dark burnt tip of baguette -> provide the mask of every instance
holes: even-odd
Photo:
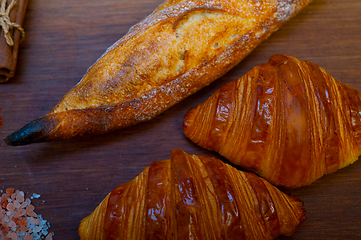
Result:
[[[18,146],[27,145],[32,143],[36,143],[43,142],[47,141],[47,135],[49,127],[49,120],[45,117],[41,117],[34,120],[26,125],[22,128],[12,133],[6,137],[4,139],[5,143],[12,146]]]

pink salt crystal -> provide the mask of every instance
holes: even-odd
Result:
[[[5,221],[5,216],[1,221],[1,225],[6,226],[7,224],[6,219]]]
[[[34,210],[34,206],[32,205],[28,205],[26,208],[26,212],[28,216],[36,217],[38,215],[32,210]]]
[[[24,201],[24,192],[20,191],[19,192],[16,197],[16,200],[20,202],[20,203]]]
[[[11,220],[8,224],[8,227],[12,228],[16,228],[16,226],[17,226],[15,222]]]
[[[4,221],[2,222],[8,223],[10,221],[8,216],[4,216],[2,220]],[[5,225],[6,225],[6,224],[5,223]]]
[[[7,204],[7,210],[12,212],[13,210],[14,212],[15,208],[14,204],[10,202],[10,203]]]
[[[34,217],[37,217],[37,215],[34,211],[30,211],[28,214],[27,212],[28,216]]]
[[[7,202],[8,197],[7,194],[3,194],[2,197],[2,201],[0,202],[4,203]],[[3,205],[2,207],[4,207]]]
[[[28,230],[28,228],[24,225],[20,225],[19,230],[23,232],[27,232]]]
[[[19,209],[21,206],[20,202],[17,200],[16,200],[12,203],[14,203],[14,207],[17,209]]]
[[[29,210],[33,211],[35,208],[33,205],[28,205],[26,208],[27,212]]]
[[[50,233],[46,236],[45,240],[52,240],[52,233]]]
[[[14,193],[14,189],[12,188],[8,188],[7,187],[6,192],[9,196],[13,193]]]
[[[30,234],[26,234],[24,237],[24,240],[32,240],[32,236]]]
[[[12,194],[11,195],[11,199],[14,200],[16,199],[16,195],[18,194],[14,193]]]
[[[30,217],[29,219],[29,223],[33,225],[37,224],[36,220],[34,219],[36,218]]]
[[[27,212],[23,209],[21,209],[17,211],[15,215],[15,218],[18,218],[24,216],[26,213]]]
[[[24,208],[28,205],[27,202],[22,202],[21,204],[21,208]]]
[[[17,234],[14,232],[9,232],[7,236],[12,240],[17,240]]]

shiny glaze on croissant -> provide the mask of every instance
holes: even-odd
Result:
[[[295,229],[305,218],[302,202],[296,198],[283,193],[265,180],[252,173],[243,172],[214,158],[193,155],[189,155],[178,148],[171,152],[171,159],[154,162],[133,180],[116,187],[99,205],[92,214],[83,219],[78,230],[81,240],[124,239],[245,239],[249,240],[274,239],[280,235],[292,235]]]
[[[103,55],[87,72],[79,83],[70,91],[63,98],[51,112],[44,116],[34,120],[21,129],[8,136],[4,141],[10,145],[23,145],[38,142],[62,140],[88,135],[100,134],[109,132],[151,119],[175,104],[207,85],[224,74],[237,64],[274,31],[284,23],[303,9],[312,0],[175,0],[168,0],[143,21],[131,28],[129,32],[106,51]]]
[[[361,145],[360,139],[361,125],[360,119],[361,109],[360,93],[354,89],[337,81],[322,68],[312,63],[284,55],[273,55],[267,63],[254,68],[237,80],[225,85],[218,90],[205,102],[187,112],[184,119],[183,131],[186,136],[200,146],[218,152],[233,163],[246,169],[254,171],[275,185],[287,187],[298,187],[310,184],[325,174],[331,173],[356,161],[360,155]]]

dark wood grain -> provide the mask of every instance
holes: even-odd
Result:
[[[157,160],[168,159],[172,149],[180,148],[188,153],[220,157],[216,154],[199,148],[185,138],[182,132],[183,116],[188,109],[204,101],[220,86],[241,76],[255,66],[268,61],[272,54],[282,53],[313,62],[324,68],[336,79],[361,91],[361,0],[316,0],[263,43],[235,68],[222,78],[150,121],[112,133],[91,138],[52,143],[43,143],[20,147],[6,146],[2,139],[31,120],[49,112],[62,97],[67,92],[79,81],[89,66],[93,64],[107,48],[126,33],[130,27],[144,18],[160,4],[163,0],[108,0],[104,1],[86,0],[71,1],[67,0],[32,0],[29,4],[23,27],[27,34],[26,40],[21,44],[16,75],[8,83],[0,85],[0,114],[4,125],[0,130],[0,157],[1,161],[0,174],[0,189],[11,187],[27,192],[41,194],[41,198],[35,202],[37,212],[50,222],[55,239],[78,239],[77,230],[81,219],[91,213],[100,202],[114,187],[131,180],[153,161]],[[280,237],[282,239],[361,239],[361,160],[352,165],[326,176],[309,186],[292,190],[282,190],[303,200],[307,211],[307,220],[299,226],[292,238]]]

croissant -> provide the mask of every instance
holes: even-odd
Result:
[[[237,64],[261,42],[284,23],[303,9],[312,0],[266,0],[262,1],[246,0],[168,0],[143,21],[131,28],[129,32],[106,51],[86,73],[79,83],[65,95],[52,111],[42,117],[35,119],[24,127],[5,138],[5,142],[10,145],[23,145],[38,142],[62,140],[89,135],[100,134],[109,132],[151,119],[188,96],[199,90],[224,74]]]
[[[110,193],[106,197],[91,214],[82,220],[78,231],[81,239],[93,240],[114,239],[224,239],[245,239],[249,240],[274,239],[281,235],[291,236],[295,229],[305,218],[305,213],[300,200],[295,197],[286,195],[265,180],[252,173],[243,172],[214,158],[193,155],[189,155],[178,148],[171,152],[171,159],[154,162],[133,180],[117,187]]]
[[[299,187],[310,184],[325,174],[331,173],[356,161],[361,152],[361,106],[360,93],[354,89],[337,81],[322,68],[312,63],[284,55],[273,55],[267,64],[263,64],[254,68],[237,80],[224,85],[203,103],[189,110],[185,115],[183,125],[183,131],[186,137],[201,147],[218,152],[234,164],[255,172],[275,185],[291,188]]]

